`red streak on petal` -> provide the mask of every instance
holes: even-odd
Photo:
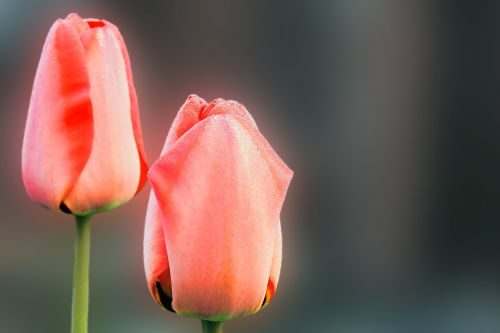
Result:
[[[106,25],[104,21],[100,20],[87,20],[87,22],[90,28],[101,28],[105,26]]]

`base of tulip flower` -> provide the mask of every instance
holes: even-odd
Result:
[[[91,216],[75,216],[76,222],[76,230],[74,254],[73,288],[72,312],[71,329],[71,333],[87,333],[88,331],[89,276],[90,239],[90,220]]]
[[[201,320],[202,324],[203,333],[223,333],[223,322],[219,321],[221,322],[213,321]]]

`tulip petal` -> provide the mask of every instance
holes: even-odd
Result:
[[[245,128],[256,143],[259,149],[259,152],[263,158],[267,163],[275,181],[281,192],[285,195],[290,182],[293,176],[293,172],[283,161],[277,154],[257,128],[256,124],[253,118],[243,105],[235,101],[226,101],[222,99],[218,99],[211,103],[214,104],[213,108],[208,107],[209,111],[200,111],[206,113],[206,116],[221,114],[226,114],[230,115],[239,121]],[[281,210],[281,205],[279,209]]]
[[[176,142],[181,137],[196,124],[201,120],[214,115],[229,115],[240,121],[251,134],[257,142],[262,155],[266,160],[276,180],[281,187],[287,187],[292,177],[293,173],[272,148],[264,137],[259,131],[253,118],[244,106],[236,101],[226,100],[220,98],[208,103],[202,98],[192,93],[188,98],[184,104],[180,109],[171,127],[161,154],[164,155]],[[278,169],[278,173],[273,171]]]
[[[85,32],[81,37],[85,49],[91,88],[90,94],[93,106],[94,126],[94,133],[91,154],[73,189],[65,199],[65,203],[74,214],[79,214],[108,209],[119,205],[131,199],[136,193],[140,176],[140,166],[139,155],[134,137],[132,122],[130,120],[130,101],[125,66],[120,46],[113,32],[106,27],[96,27]]]
[[[210,116],[218,114],[224,114],[241,117],[256,126],[254,119],[242,104],[231,100],[227,101],[220,98],[208,103],[202,98],[194,94],[189,96],[184,104],[180,109],[169,131],[162,153],[163,154],[186,132],[198,122]]]
[[[186,101],[180,109],[171,127],[167,136],[166,142],[162,151],[161,155],[165,154],[167,150],[175,144],[175,142],[198,122],[200,121],[199,115],[202,108],[206,106],[206,101],[202,98],[193,94],[188,97]]]
[[[182,315],[191,316],[196,315],[209,320],[224,320],[235,316],[254,313],[261,307],[273,260],[280,209],[292,174],[289,169],[278,163],[268,163],[267,149],[255,132],[248,129],[249,123],[230,115],[213,115],[199,122],[181,136],[176,142],[151,169],[149,175],[162,215],[162,222],[169,259],[174,310]],[[275,180],[278,173],[280,182]]]
[[[161,219],[160,211],[158,205],[154,192],[151,191],[147,210],[144,235],[144,264],[148,287],[152,295],[159,304],[172,311],[171,304],[171,298],[170,273],[168,263],[168,257],[165,245],[165,241]],[[169,297],[169,301],[165,302],[162,293]]]
[[[89,25],[87,24],[86,20],[82,19],[79,15],[75,13],[71,13],[63,20],[67,23],[75,28],[80,36],[86,31],[90,29]]]
[[[53,25],[46,39],[34,83],[27,120],[22,153],[22,168],[23,180],[28,193],[32,199],[51,209],[57,209],[64,198],[79,176],[89,157],[92,145],[93,127],[93,118],[89,79],[84,50],[78,31],[72,24],[59,19]]]
[[[204,119],[207,117],[219,114],[225,114],[230,115],[234,117],[241,117],[241,118],[257,128],[255,121],[251,115],[243,105],[235,101],[231,100],[226,100],[219,98],[210,103],[200,110],[199,119]]]
[[[278,223],[278,228],[274,247],[274,251],[271,268],[270,275],[267,288],[263,302],[262,308],[268,305],[273,297],[277,287],[280,274],[282,257],[282,240],[281,223]]]
[[[124,40],[117,27],[113,24],[107,21],[103,22],[112,30],[116,37],[120,46],[124,60],[127,77],[130,98],[131,114],[134,135],[137,147],[139,153],[141,173],[139,182],[136,193],[140,191],[146,182],[148,169],[146,153],[145,152],[139,112],[138,100],[134,84],[130,59]]]

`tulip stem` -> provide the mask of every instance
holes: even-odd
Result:
[[[203,333],[222,333],[223,331],[223,322],[221,321],[212,321],[202,320],[202,323]]]
[[[88,314],[89,292],[89,268],[90,246],[90,216],[75,216],[76,222],[76,232],[74,254],[73,287],[72,314],[71,329],[72,333],[88,333]]]

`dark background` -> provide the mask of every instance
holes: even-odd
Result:
[[[190,92],[208,99],[219,97],[236,99],[247,106],[271,144],[296,173],[283,209],[284,257],[280,285],[271,306],[255,316],[227,322],[226,332],[370,332],[500,332],[500,65],[500,2],[496,1],[340,0],[336,1],[112,1],[42,1],[0,0],[0,148],[3,156],[0,172],[0,332],[69,332],[74,223],[69,216],[41,209],[26,196],[21,178],[21,146],[31,87],[44,39],[53,21],[75,10],[83,17],[105,18],[119,25],[131,55],[149,163],[157,158],[175,113]],[[94,218],[92,242],[90,332],[199,332],[199,322],[162,311],[148,294],[142,266],[142,233],[149,186],[129,204]]]

